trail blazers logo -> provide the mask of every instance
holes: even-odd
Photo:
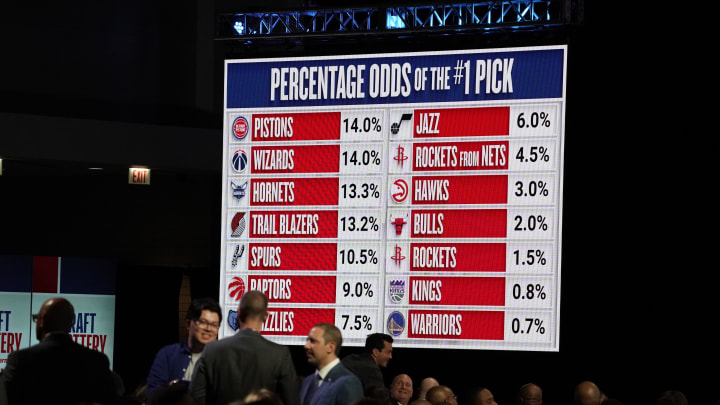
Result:
[[[236,213],[231,222],[231,232],[232,230],[231,237],[241,237],[243,234],[246,227],[246,221],[244,212]]]

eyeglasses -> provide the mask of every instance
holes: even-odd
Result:
[[[208,322],[207,320],[201,318],[194,321],[199,325],[199,326],[210,329],[219,329],[219,323],[212,322]]]

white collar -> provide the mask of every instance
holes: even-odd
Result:
[[[321,369],[318,370],[317,373],[320,377],[323,381],[327,375],[331,370],[333,368],[340,362],[340,358],[336,358]]]

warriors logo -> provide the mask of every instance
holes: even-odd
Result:
[[[399,336],[403,333],[405,326],[405,319],[402,313],[397,311],[393,311],[389,316],[387,320],[387,328],[388,332],[394,336]]]

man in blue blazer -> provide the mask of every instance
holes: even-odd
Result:
[[[314,326],[307,337],[305,347],[308,362],[316,367],[316,372],[306,377],[303,381],[300,393],[302,405],[349,405],[354,401],[362,397],[363,393],[362,385],[357,376],[342,365],[338,356],[342,343],[342,334],[336,326],[328,323],[322,323]]]

